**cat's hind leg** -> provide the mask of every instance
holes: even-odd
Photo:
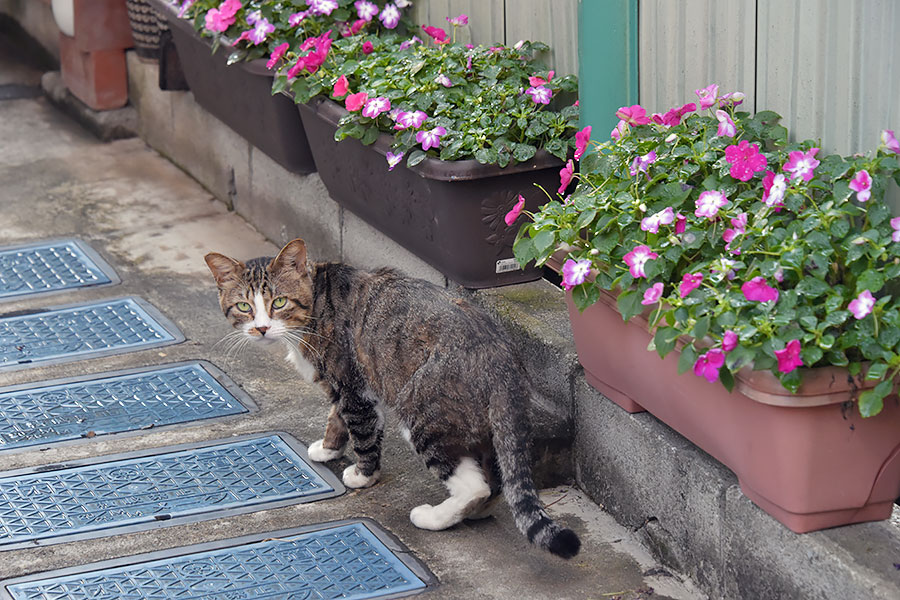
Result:
[[[441,530],[451,527],[468,517],[477,515],[484,510],[485,505],[491,495],[491,490],[480,466],[471,457],[463,457],[449,476],[443,481],[451,496],[436,506],[426,504],[415,507],[410,513],[410,520],[418,528],[431,530]]]
[[[325,462],[333,460],[343,456],[349,435],[347,426],[341,417],[336,403],[333,403],[327,421],[324,438],[316,441],[311,444],[308,449],[308,455],[310,459],[316,462]]]

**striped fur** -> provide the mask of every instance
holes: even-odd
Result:
[[[324,438],[310,445],[312,459],[329,460],[341,455],[348,441],[358,461],[343,473],[348,488],[374,485],[380,472],[385,409],[389,409],[425,466],[444,482],[451,496],[437,506],[424,505],[414,508],[409,517],[419,528],[444,529],[465,518],[482,518],[501,490],[515,517],[516,526],[534,544],[567,559],[577,554],[581,543],[571,530],[560,528],[543,509],[533,485],[529,460],[529,428],[526,405],[532,390],[510,339],[483,311],[422,280],[405,277],[392,270],[362,271],[340,263],[308,264],[302,239],[287,244],[275,259],[255,259],[245,263],[215,253],[205,257],[217,281],[222,311],[244,338],[282,344],[306,360],[333,403]],[[260,304],[269,310],[265,317],[237,309]],[[284,307],[274,308],[278,298],[285,298]]]

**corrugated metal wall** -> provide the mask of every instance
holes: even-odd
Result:
[[[457,41],[488,45],[499,42],[511,45],[522,39],[546,42],[551,48],[549,55],[541,59],[560,74],[574,74],[578,73],[577,50],[577,28],[578,0],[470,0],[418,0],[414,5],[413,17],[418,24],[438,26],[447,30],[451,29],[445,19],[463,14],[469,16],[469,26],[460,30],[460,37]]]
[[[799,139],[821,139],[824,150],[844,154],[868,151],[878,145],[881,129],[900,129],[900,2],[894,0],[718,0],[639,0],[640,62],[640,103],[654,113],[696,98],[693,91],[710,83],[719,83],[721,92],[739,90],[748,95],[748,110],[772,110],[784,116],[783,124]]]

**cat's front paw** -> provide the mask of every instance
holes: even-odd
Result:
[[[376,471],[370,476],[366,476],[359,471],[356,465],[351,465],[344,470],[342,478],[344,485],[350,488],[365,488],[374,485],[377,481],[381,471]]]
[[[428,504],[423,504],[412,509],[410,513],[410,520],[417,528],[435,531],[446,529],[448,525],[445,517],[438,508]]]
[[[327,462],[341,457],[344,453],[344,448],[336,449],[330,449],[323,447],[324,440],[319,440],[312,443],[309,447],[307,453],[310,459],[315,462]]]

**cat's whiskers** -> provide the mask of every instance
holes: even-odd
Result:
[[[321,361],[321,354],[318,349],[305,340],[304,337],[289,329],[285,331],[285,332],[281,338],[289,349],[293,349],[303,345],[317,356]]]
[[[242,331],[232,331],[214,344],[213,349],[220,347],[226,361],[230,361],[233,358],[237,357],[252,340]]]

